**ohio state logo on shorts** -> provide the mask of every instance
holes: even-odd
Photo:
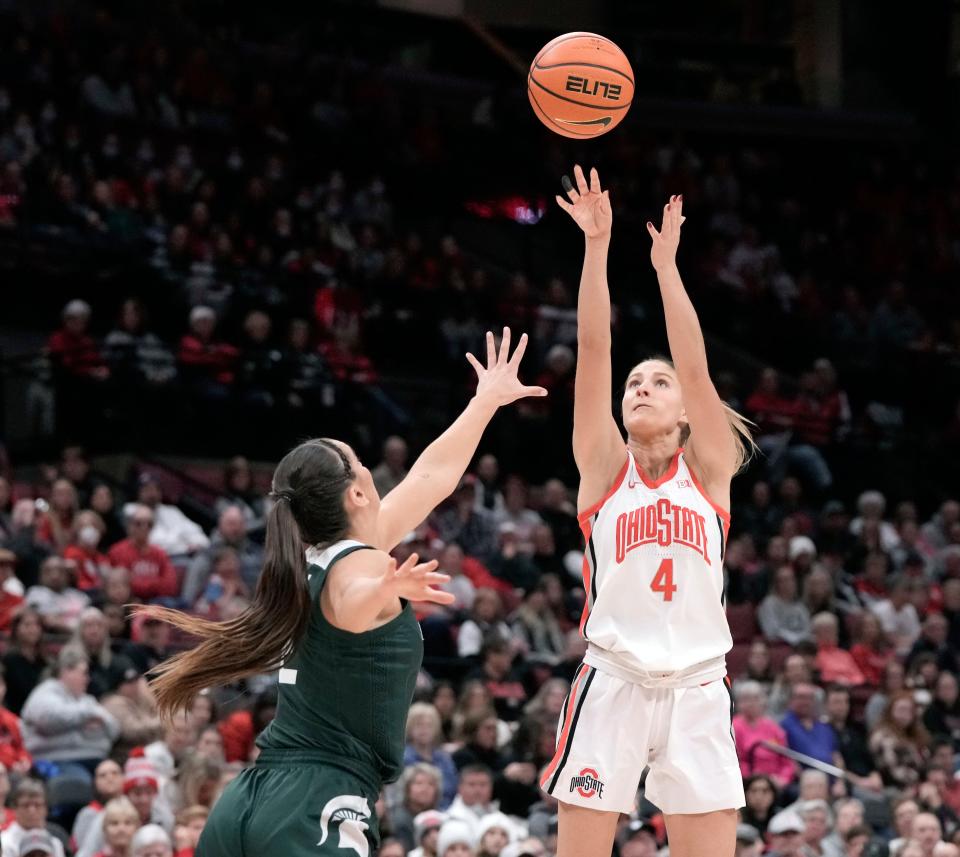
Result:
[[[585,768],[581,770],[580,774],[571,778],[570,787],[570,792],[576,791],[582,797],[589,798],[595,795],[602,800],[602,795],[604,784],[599,778],[597,771],[589,768]]]

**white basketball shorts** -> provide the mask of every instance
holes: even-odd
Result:
[[[727,678],[692,687],[648,688],[602,672],[582,663],[560,716],[556,754],[541,776],[541,787],[562,802],[593,809],[629,813],[634,810],[640,778],[645,766],[650,765],[644,796],[667,814],[696,814],[745,806],[742,778],[731,728],[732,696]]]

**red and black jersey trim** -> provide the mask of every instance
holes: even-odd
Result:
[[[732,686],[729,676],[725,676],[723,682],[729,696],[729,707],[731,724],[729,733],[734,744],[734,748],[736,751],[736,741],[732,723],[735,713],[735,704]]]
[[[721,606],[725,607],[725,598],[728,582],[728,576],[726,570],[723,565],[726,549],[725,524],[718,512],[716,516],[720,537],[720,553],[721,573],[723,577],[721,595]]]
[[[596,670],[591,667],[586,667],[589,671],[581,692],[577,695],[572,692],[567,701],[567,708],[571,705],[576,706],[562,749],[562,755],[556,765],[553,771],[553,775],[550,779],[546,791],[552,794],[558,782],[561,773],[567,763],[571,748],[575,738],[575,734],[581,712],[591,685],[596,674]]]

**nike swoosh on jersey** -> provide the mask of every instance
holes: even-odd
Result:
[[[554,121],[566,124],[581,126],[586,126],[601,125],[605,127],[612,122],[612,118],[610,116],[589,120],[570,120],[554,117]]]

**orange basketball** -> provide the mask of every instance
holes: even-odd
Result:
[[[632,69],[623,51],[609,39],[592,33],[576,32],[561,36],[551,41],[538,53],[531,66],[527,83],[528,97],[538,118],[550,129],[563,136],[576,138],[593,137],[606,133],[622,121],[628,110],[634,94],[634,82]]]

